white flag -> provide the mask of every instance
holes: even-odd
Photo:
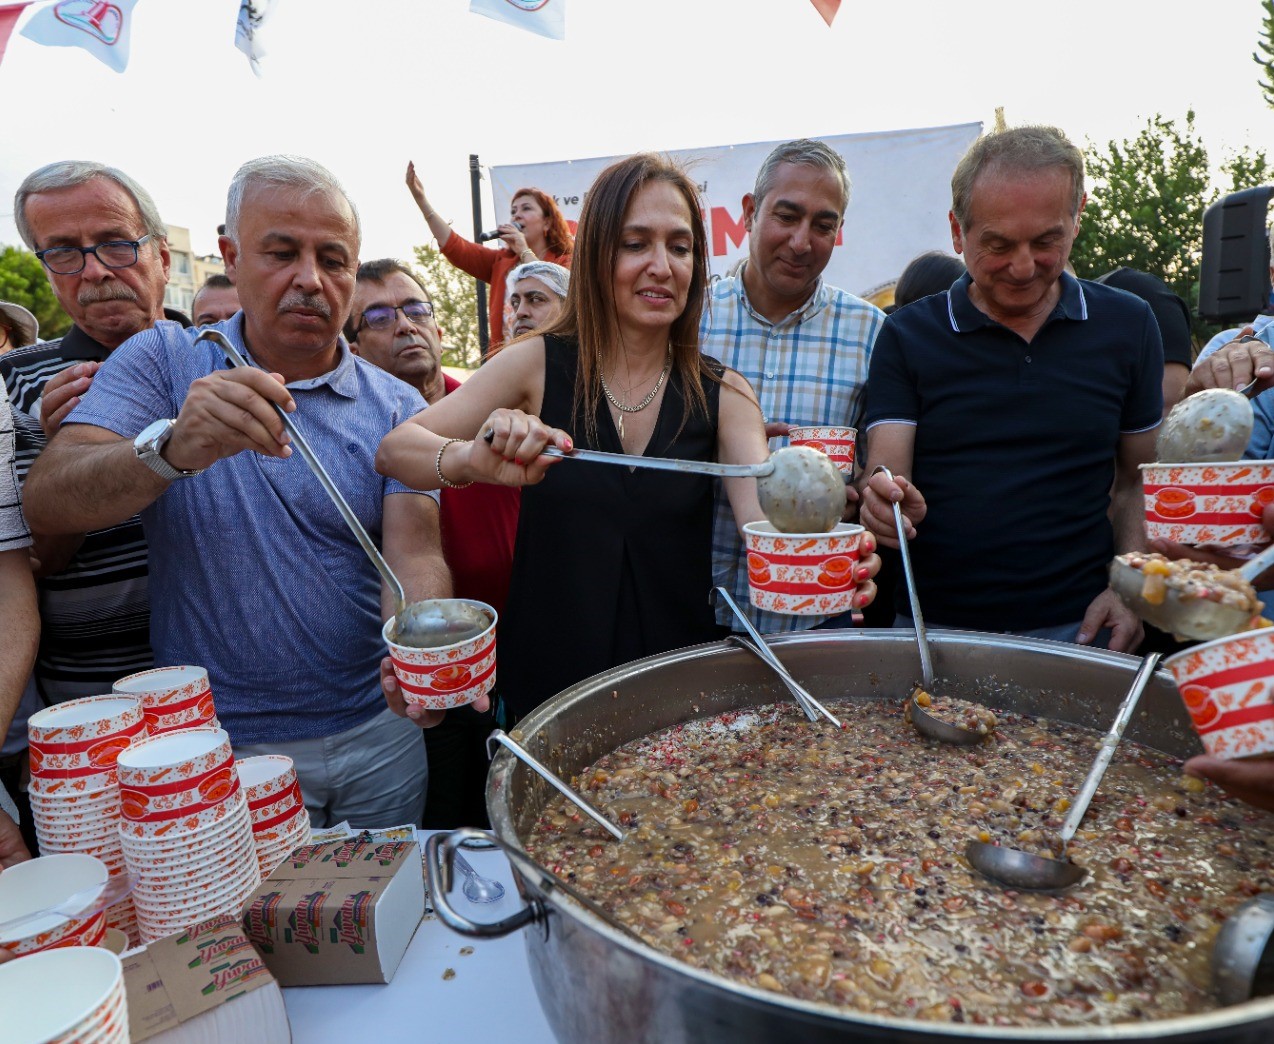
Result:
[[[257,76],[261,76],[260,60],[266,53],[261,37],[262,26],[273,12],[276,0],[241,0],[236,26],[235,39],[235,46],[248,57],[253,71]]]
[[[58,0],[37,10],[21,31],[22,35],[42,45],[81,47],[116,71],[124,72],[129,59],[129,47],[134,6],[138,0]]]
[[[565,36],[565,0],[470,0],[470,13],[477,13],[552,39],[563,40]]]

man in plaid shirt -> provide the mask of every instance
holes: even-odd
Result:
[[[741,372],[756,391],[770,439],[783,438],[793,426],[854,426],[860,414],[870,351],[884,317],[880,310],[853,295],[824,283],[821,278],[841,229],[851,187],[843,158],[822,142],[799,139],[776,147],[760,167],[753,192],[742,197],[744,218],[749,234],[749,255],[738,274],[718,280],[711,289],[700,332],[702,352]],[[850,623],[850,613],[839,617],[781,615],[755,609],[749,604],[745,550],[725,496],[718,493],[713,538],[713,582],[728,589],[761,631],[772,633],[822,626],[842,626]],[[725,604],[718,607],[718,623],[739,628]]]

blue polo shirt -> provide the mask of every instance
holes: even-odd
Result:
[[[193,664],[208,669],[218,717],[236,745],[328,736],[354,727],[385,708],[378,672],[382,655],[379,577],[299,452],[283,460],[245,451],[218,462],[198,476],[176,481],[140,515],[150,550],[151,640],[158,666]],[[381,544],[383,500],[389,494],[420,495],[374,471],[374,456],[384,434],[426,406],[420,392],[351,354],[342,338],[338,366],[320,377],[287,385],[298,406],[292,416],[373,540]],[[68,423],[93,424],[131,439],[155,419],[177,417],[192,381],[229,364],[212,342],[193,343],[196,331],[163,322],[127,341],[107,358]],[[246,354],[242,313],[215,326]]]
[[[974,307],[967,292],[972,278],[966,273],[947,292],[912,303],[887,318],[876,341],[870,362],[864,427],[894,422],[916,426],[913,479],[929,507],[910,546],[924,618],[932,624],[991,631],[1020,631],[1077,622],[1106,584],[1106,569],[1114,553],[1113,532],[1107,516],[1120,436],[1157,427],[1162,411],[1162,346],[1154,315],[1143,301],[1121,291],[1062,275],[1060,301],[1030,344]],[[898,609],[909,613],[903,591]]]

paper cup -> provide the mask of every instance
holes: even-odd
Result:
[[[491,618],[492,624],[477,637],[451,645],[425,649],[398,645],[389,638],[395,622],[392,617],[384,626],[382,634],[390,653],[395,674],[408,705],[438,710],[444,710],[471,704],[490,692],[495,682],[496,660],[496,610],[487,604],[472,600],[464,601],[482,610]]]
[[[1241,461],[1200,464],[1151,464],[1141,465],[1147,533],[1149,537],[1166,539],[1193,546],[1224,547],[1231,551],[1265,546],[1271,539],[1260,523],[1263,509],[1274,501],[1274,461]]]
[[[857,585],[853,577],[859,558],[863,526],[840,523],[830,533],[790,534],[780,532],[769,522],[755,522],[744,525],[751,604],[758,609],[792,615],[836,615],[850,610]]]
[[[89,894],[76,904],[79,910],[89,910],[108,879],[108,868],[98,859],[80,853],[44,856],[16,864],[0,874],[0,923],[63,904],[85,890]],[[81,916],[49,914],[0,934],[0,947],[16,954],[26,954],[59,945],[91,945],[90,938],[104,930],[104,916],[100,913]]]
[[[235,761],[240,780],[250,806],[278,799],[298,782],[292,758],[281,755],[262,755]]]
[[[1165,659],[1164,663],[1172,672],[1192,723],[1209,754],[1222,759],[1237,759],[1274,754],[1274,628],[1262,628],[1199,644]]]
[[[196,666],[176,666],[148,670],[119,679],[112,688],[116,692],[135,696],[141,700],[149,731],[153,734],[173,729],[211,723],[215,718],[215,709],[207,672],[204,668]]]
[[[190,729],[149,737],[135,744],[121,755],[117,763],[120,787],[154,790],[189,781],[220,769],[228,763],[233,767],[233,758],[228,735],[221,729]]]
[[[51,1040],[84,1038],[84,1032],[100,1021],[103,1012],[116,1010],[123,995],[122,963],[116,955],[101,947],[80,947],[39,953],[0,965],[0,1011],[4,1011],[4,1038],[7,1044],[38,1044]],[[118,1008],[123,1032],[116,1039],[128,1040],[126,1008]]]
[[[800,426],[791,428],[788,434],[789,443],[794,446],[806,446],[827,455],[843,474],[852,475],[855,459],[856,429],[849,427],[825,426]]]

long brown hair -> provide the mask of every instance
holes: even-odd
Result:
[[[561,316],[543,332],[579,341],[579,356],[575,394],[576,408],[582,404],[588,438],[597,441],[597,410],[602,394],[599,363],[602,345],[619,345],[621,338],[613,287],[615,260],[621,245],[625,216],[636,193],[649,182],[661,181],[670,184],[683,196],[689,212],[693,241],[693,268],[685,309],[673,322],[670,332],[671,358],[684,390],[683,425],[696,410],[707,416],[708,407],[701,377],[720,383],[720,377],[708,364],[699,350],[699,330],[709,276],[706,233],[696,186],[685,172],[667,157],[645,152],[616,162],[600,173],[587,194],[578,223],[571,282]]]
[[[523,196],[533,198],[545,216],[547,224],[545,238],[548,249],[555,254],[569,256],[573,252],[574,241],[564,216],[550,195],[537,188],[525,187],[517,190],[512,197],[512,202]]]

